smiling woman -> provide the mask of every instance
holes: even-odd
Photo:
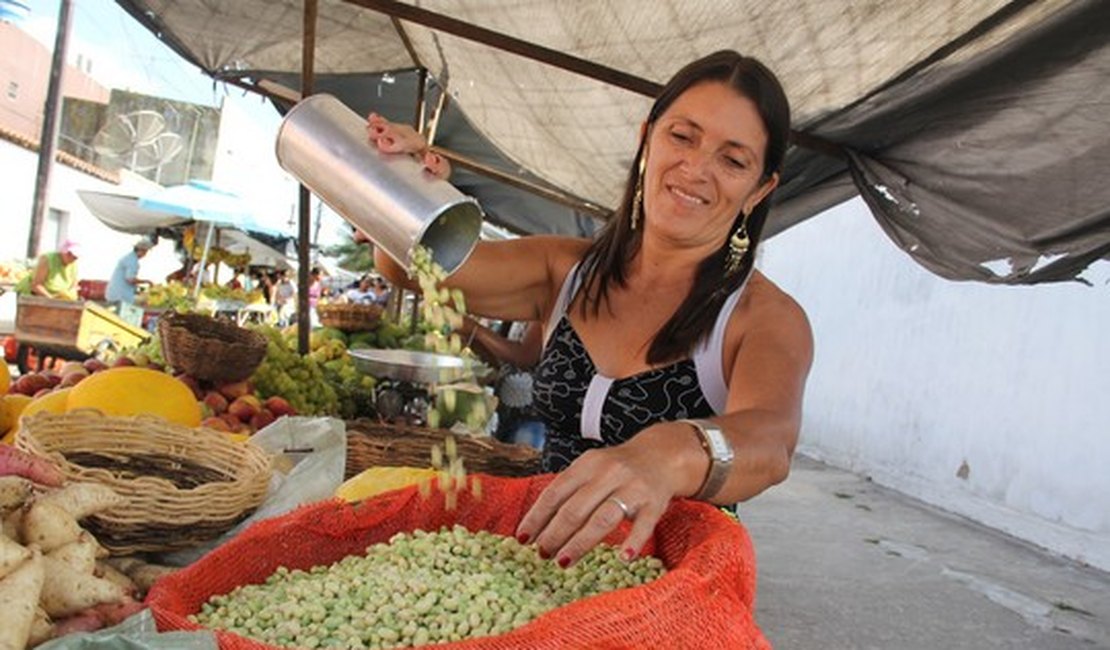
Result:
[[[803,388],[812,358],[811,332],[801,307],[752,267],[787,146],[790,108],[778,80],[758,60],[723,50],[687,65],[664,87],[647,117],[621,205],[596,241],[546,236],[479,244],[468,261],[444,283],[464,291],[471,312],[485,317],[544,322],[545,346],[535,373],[535,406],[549,428],[543,463],[548,471],[560,472],[520,523],[516,534],[565,567],[573,563],[627,518],[633,523],[622,549],[626,560],[637,556],[673,497],[690,497],[724,505],[752,497],[786,477],[799,429]],[[382,150],[422,155],[428,169],[445,177],[451,170],[412,129],[371,116],[367,129],[372,142]],[[406,281],[402,269],[380,254],[378,267],[397,284]]]

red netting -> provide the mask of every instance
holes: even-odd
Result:
[[[769,645],[754,622],[752,612],[755,590],[755,564],[752,544],[744,528],[712,506],[690,501],[676,501],[663,516],[646,551],[663,560],[669,573],[650,584],[591,597],[551,611],[509,633],[434,646],[439,650],[483,650],[592,648],[768,649]],[[262,582],[281,565],[303,569],[334,562],[350,554],[362,554],[369,544],[386,541],[395,533],[419,529],[432,530],[458,523],[472,529],[512,535],[518,522],[552,477],[548,475],[518,479],[483,476],[483,498],[479,500],[466,493],[460,493],[457,508],[447,512],[442,494],[423,500],[415,487],[388,493],[354,507],[335,500],[317,503],[253,526],[192,565],[158,582],[146,599],[161,630],[199,629],[187,620],[212,595],[223,594],[242,584]],[[260,650],[273,647],[229,633],[216,632],[223,650]],[[612,543],[624,538],[627,528],[616,531]]]

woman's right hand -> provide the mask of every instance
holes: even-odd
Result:
[[[408,153],[421,161],[427,170],[438,178],[447,179],[451,173],[451,167],[449,161],[441,155],[430,150],[424,136],[409,125],[392,122],[375,113],[371,113],[367,120],[367,132],[370,143],[381,151],[389,153]]]

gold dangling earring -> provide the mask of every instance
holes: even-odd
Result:
[[[726,270],[727,274],[732,275],[738,271],[743,258],[750,246],[750,240],[746,229],[748,217],[745,213],[742,219],[741,225],[733,235],[729,238],[729,248],[726,263]]]
[[[641,155],[638,166],[638,172],[635,190],[632,202],[630,218],[630,229],[634,231],[637,227],[638,220],[642,207],[643,184],[646,167],[646,150]]]

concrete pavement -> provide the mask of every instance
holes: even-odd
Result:
[[[777,650],[969,650],[992,649],[1073,650],[1110,649],[1110,574],[1063,559],[998,532],[928,506],[856,476],[798,456],[789,480],[741,507],[740,516],[754,540],[758,561],[757,622]]]

